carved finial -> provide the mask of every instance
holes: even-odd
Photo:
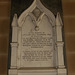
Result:
[[[36,18],[37,21],[38,19],[42,14],[42,13],[39,8],[36,7],[32,12],[33,14]]]
[[[12,22],[12,26],[18,26],[17,21],[17,14],[14,14],[13,21]]]
[[[62,26],[63,25],[61,17],[59,11],[57,14],[56,21],[56,25],[58,25]]]

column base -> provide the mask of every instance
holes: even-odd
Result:
[[[58,74],[56,75],[67,75],[67,70],[65,69],[58,69],[57,72]]]
[[[18,75],[18,70],[16,69],[9,69],[8,75]]]

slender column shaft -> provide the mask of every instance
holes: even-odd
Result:
[[[57,46],[57,50],[58,56],[57,55],[58,59],[58,67],[61,68],[65,67],[64,64],[64,56],[63,49],[64,43],[62,39],[62,25],[63,25],[61,21],[61,18],[59,13],[57,13],[56,22],[56,27],[57,39],[57,44],[56,42]]]
[[[15,14],[13,18],[12,25],[12,37],[11,50],[11,68],[16,68],[17,66],[17,51],[18,45],[17,40],[18,42],[18,28],[17,19],[17,15]]]

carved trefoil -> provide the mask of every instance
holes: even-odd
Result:
[[[67,75],[67,71],[64,63],[64,52],[63,54],[64,41],[62,39],[62,27],[63,25],[61,17],[59,12],[57,13],[57,17],[55,18],[54,14],[49,10],[43,6],[40,0],[34,0],[34,1],[30,7],[21,14],[19,18],[17,18],[17,14],[15,14],[12,22],[12,34],[11,51],[11,63],[9,71],[9,75]]]

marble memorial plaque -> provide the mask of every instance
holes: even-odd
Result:
[[[40,2],[39,0],[38,0],[38,4],[39,3],[37,6],[33,4],[37,1],[34,1],[34,2],[30,8],[31,9],[26,11],[32,11],[28,13],[24,12],[23,13],[20,17],[18,21],[18,24],[20,28],[19,35],[18,37],[20,37],[18,40],[20,46],[19,49],[20,53],[20,57],[19,58],[20,62],[19,66],[24,68],[25,67],[55,67],[56,65],[56,59],[55,50],[56,52],[55,48],[55,44],[56,38],[55,33],[56,35],[55,30],[55,18],[53,14],[48,10],[44,8],[43,7]],[[42,9],[41,10],[39,4],[41,5]],[[35,6],[34,8],[32,7]],[[47,11],[42,11],[45,10]],[[49,13],[49,17],[48,15]]]
[[[53,67],[53,56],[54,46],[53,33],[51,24],[50,24],[46,15],[43,15],[42,19],[38,22],[37,21],[37,24],[35,20],[35,25],[30,16],[27,16],[25,22],[22,27],[22,39],[21,37],[22,42],[21,57],[21,66],[24,67]],[[37,25],[38,29],[36,31],[36,27]]]
[[[47,9],[42,3],[47,1],[43,0],[31,0],[30,3],[32,2],[32,4],[25,10],[19,15],[19,13],[14,15],[11,26],[12,26],[12,42],[10,43],[11,45],[11,60],[9,72],[9,75],[67,75],[67,72],[66,67],[64,61],[64,43],[62,33],[63,22],[62,19],[61,7],[60,6],[60,9],[58,5],[54,3],[58,10],[60,11],[58,11],[54,8],[53,10],[52,6],[50,9],[52,10]],[[19,8],[15,10],[20,11]],[[14,7],[12,10],[14,9],[14,10],[16,9]],[[57,2],[56,0],[53,1],[55,2]],[[58,1],[58,3],[61,2],[58,0]],[[52,4],[54,2],[52,1],[51,1]],[[28,0],[24,0],[26,1]],[[52,5],[51,3],[50,5]]]

